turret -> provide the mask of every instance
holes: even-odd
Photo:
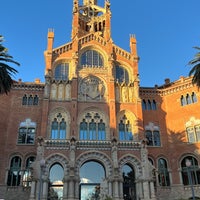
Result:
[[[45,75],[47,75],[48,74],[50,69],[51,69],[52,59],[53,41],[54,43],[54,33],[53,29],[49,29],[48,31],[47,40],[47,49],[44,53],[46,66],[45,69]]]
[[[132,35],[131,33],[130,38],[130,50],[131,54],[135,56],[136,58],[137,56],[137,44],[136,46],[137,43],[135,35]]]

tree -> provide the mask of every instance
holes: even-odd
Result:
[[[0,35],[0,94],[4,94],[5,93],[7,94],[10,90],[13,84],[13,79],[10,77],[13,75],[17,73],[18,73],[18,71],[12,67],[7,64],[8,63],[13,63],[19,66],[20,64],[18,62],[14,61],[12,56],[8,54],[8,49],[1,44],[4,42],[4,39],[2,35]]]
[[[193,75],[192,82],[194,85],[195,83],[197,87],[200,88],[200,47],[193,47],[197,50],[199,51],[195,54],[194,58],[188,63],[188,64],[192,66],[192,68],[189,73],[189,76]]]

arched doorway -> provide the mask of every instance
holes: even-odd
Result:
[[[63,167],[58,163],[56,163],[51,166],[49,174],[49,180],[50,178],[48,193],[48,200],[62,200],[63,194],[63,182],[64,172]]]
[[[123,194],[124,200],[136,200],[136,193],[135,176],[135,172],[134,170],[130,165],[126,164],[122,167],[123,179]]]
[[[103,166],[103,165],[96,161],[87,161],[81,166],[80,171],[80,181],[81,179],[80,186],[80,200],[99,200],[100,198],[100,185],[103,181],[105,178],[105,170]]]

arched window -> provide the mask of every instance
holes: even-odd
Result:
[[[100,121],[98,124],[98,140],[105,140],[106,139],[105,136],[105,124],[101,118]]]
[[[50,181],[48,193],[48,199],[62,199],[63,195],[63,184],[64,172],[63,167],[58,163],[56,163],[52,165],[50,169],[50,178],[49,176]]]
[[[67,127],[65,119],[63,118],[61,113],[59,113],[56,118],[55,117],[51,124],[51,139],[66,139],[66,132],[67,128],[66,130]]]
[[[193,92],[191,96],[192,102],[193,103],[197,102],[197,97],[195,93]]]
[[[94,50],[89,50],[85,52],[84,52],[81,57],[81,65],[84,67],[103,67],[104,65],[103,60],[103,56],[98,52]]]
[[[29,157],[26,161],[26,163],[25,170],[23,176],[23,186],[25,187],[29,187],[31,186],[31,182],[32,178],[31,175],[32,177],[31,168],[31,164],[35,161],[35,157],[33,156]]]
[[[186,97],[186,102],[187,104],[191,104],[191,98],[189,94],[187,94]]]
[[[147,131],[146,129],[145,134],[147,141],[147,145],[149,146],[153,146],[153,138],[152,131],[148,130]]]
[[[129,200],[138,198],[136,196],[136,189],[135,178],[135,174],[134,170],[130,166],[126,164],[127,165],[124,165],[122,169],[123,171],[123,194],[124,200]]]
[[[102,182],[105,178],[105,170],[103,166],[98,162],[94,161],[88,161],[81,166],[80,171],[80,177],[81,181],[80,186],[80,198],[78,198],[82,200],[85,199],[100,199],[100,187]]]
[[[147,110],[152,110],[152,108],[151,101],[149,99],[147,102]]]
[[[124,83],[123,82],[127,84],[129,83],[129,77],[128,72],[124,67],[120,66],[116,66],[115,77],[116,81],[120,83]]]
[[[159,131],[155,131],[154,129],[153,133],[153,137],[154,141],[153,139],[154,143],[154,146],[160,146],[160,135]]]
[[[156,101],[154,99],[152,102],[152,110],[157,110],[157,108]]]
[[[168,168],[166,160],[162,158],[161,157],[158,161],[158,173],[159,185],[162,186],[168,186],[170,185],[170,181]]]
[[[33,101],[33,105],[38,105],[38,103],[39,99],[37,95],[35,95]]]
[[[143,110],[147,110],[147,107],[145,99],[143,99],[142,102],[142,108]]]
[[[26,121],[25,122],[21,122],[20,125],[18,133],[18,144],[34,144],[35,140],[36,130],[36,123],[31,121],[30,119],[26,119]]]
[[[27,95],[25,94],[22,99],[22,105],[27,105]]]
[[[190,184],[195,185],[200,184],[200,173],[197,160],[192,156],[188,156],[184,158],[181,163],[182,175],[182,180],[184,185],[192,185]]]
[[[200,125],[194,125],[196,126],[191,126],[186,128],[187,135],[188,141],[189,143],[193,143],[198,142],[200,141]]]
[[[128,120],[126,115],[124,115],[120,120],[118,126],[119,140],[123,141],[124,140],[128,141],[129,140],[133,140],[133,136],[132,129],[129,119]]]
[[[7,183],[8,186],[18,186],[20,185],[21,175],[21,158],[18,156],[14,156],[16,157],[13,157],[10,164],[10,168],[8,172],[8,176]]]
[[[55,67],[55,69],[54,76],[55,80],[68,80],[69,72],[69,64],[67,63],[62,63],[58,65]]]
[[[186,105],[186,101],[184,96],[182,94],[181,97],[181,106],[185,106]]]
[[[84,118],[80,124],[80,129],[79,134],[80,140],[104,140],[106,139],[106,135],[105,124],[103,121],[103,120],[99,114],[97,113],[87,113]]]
[[[31,94],[28,98],[28,105],[33,105],[33,96]]]
[[[158,146],[162,145],[160,143],[160,134],[158,130],[152,130],[154,131],[150,130],[146,130],[145,133],[145,134],[147,141],[147,145],[150,146]]]

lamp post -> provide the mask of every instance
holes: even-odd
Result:
[[[193,185],[191,174],[190,168],[192,164],[191,162],[192,161],[188,159],[187,158],[185,163],[187,168],[187,172],[188,176],[189,184],[191,187],[192,195],[192,199],[195,200],[195,197]]]
[[[39,163],[40,165],[40,173],[39,186],[38,199],[39,200],[41,200],[42,184],[42,179],[43,169],[45,166],[45,160],[43,159],[41,159]]]

